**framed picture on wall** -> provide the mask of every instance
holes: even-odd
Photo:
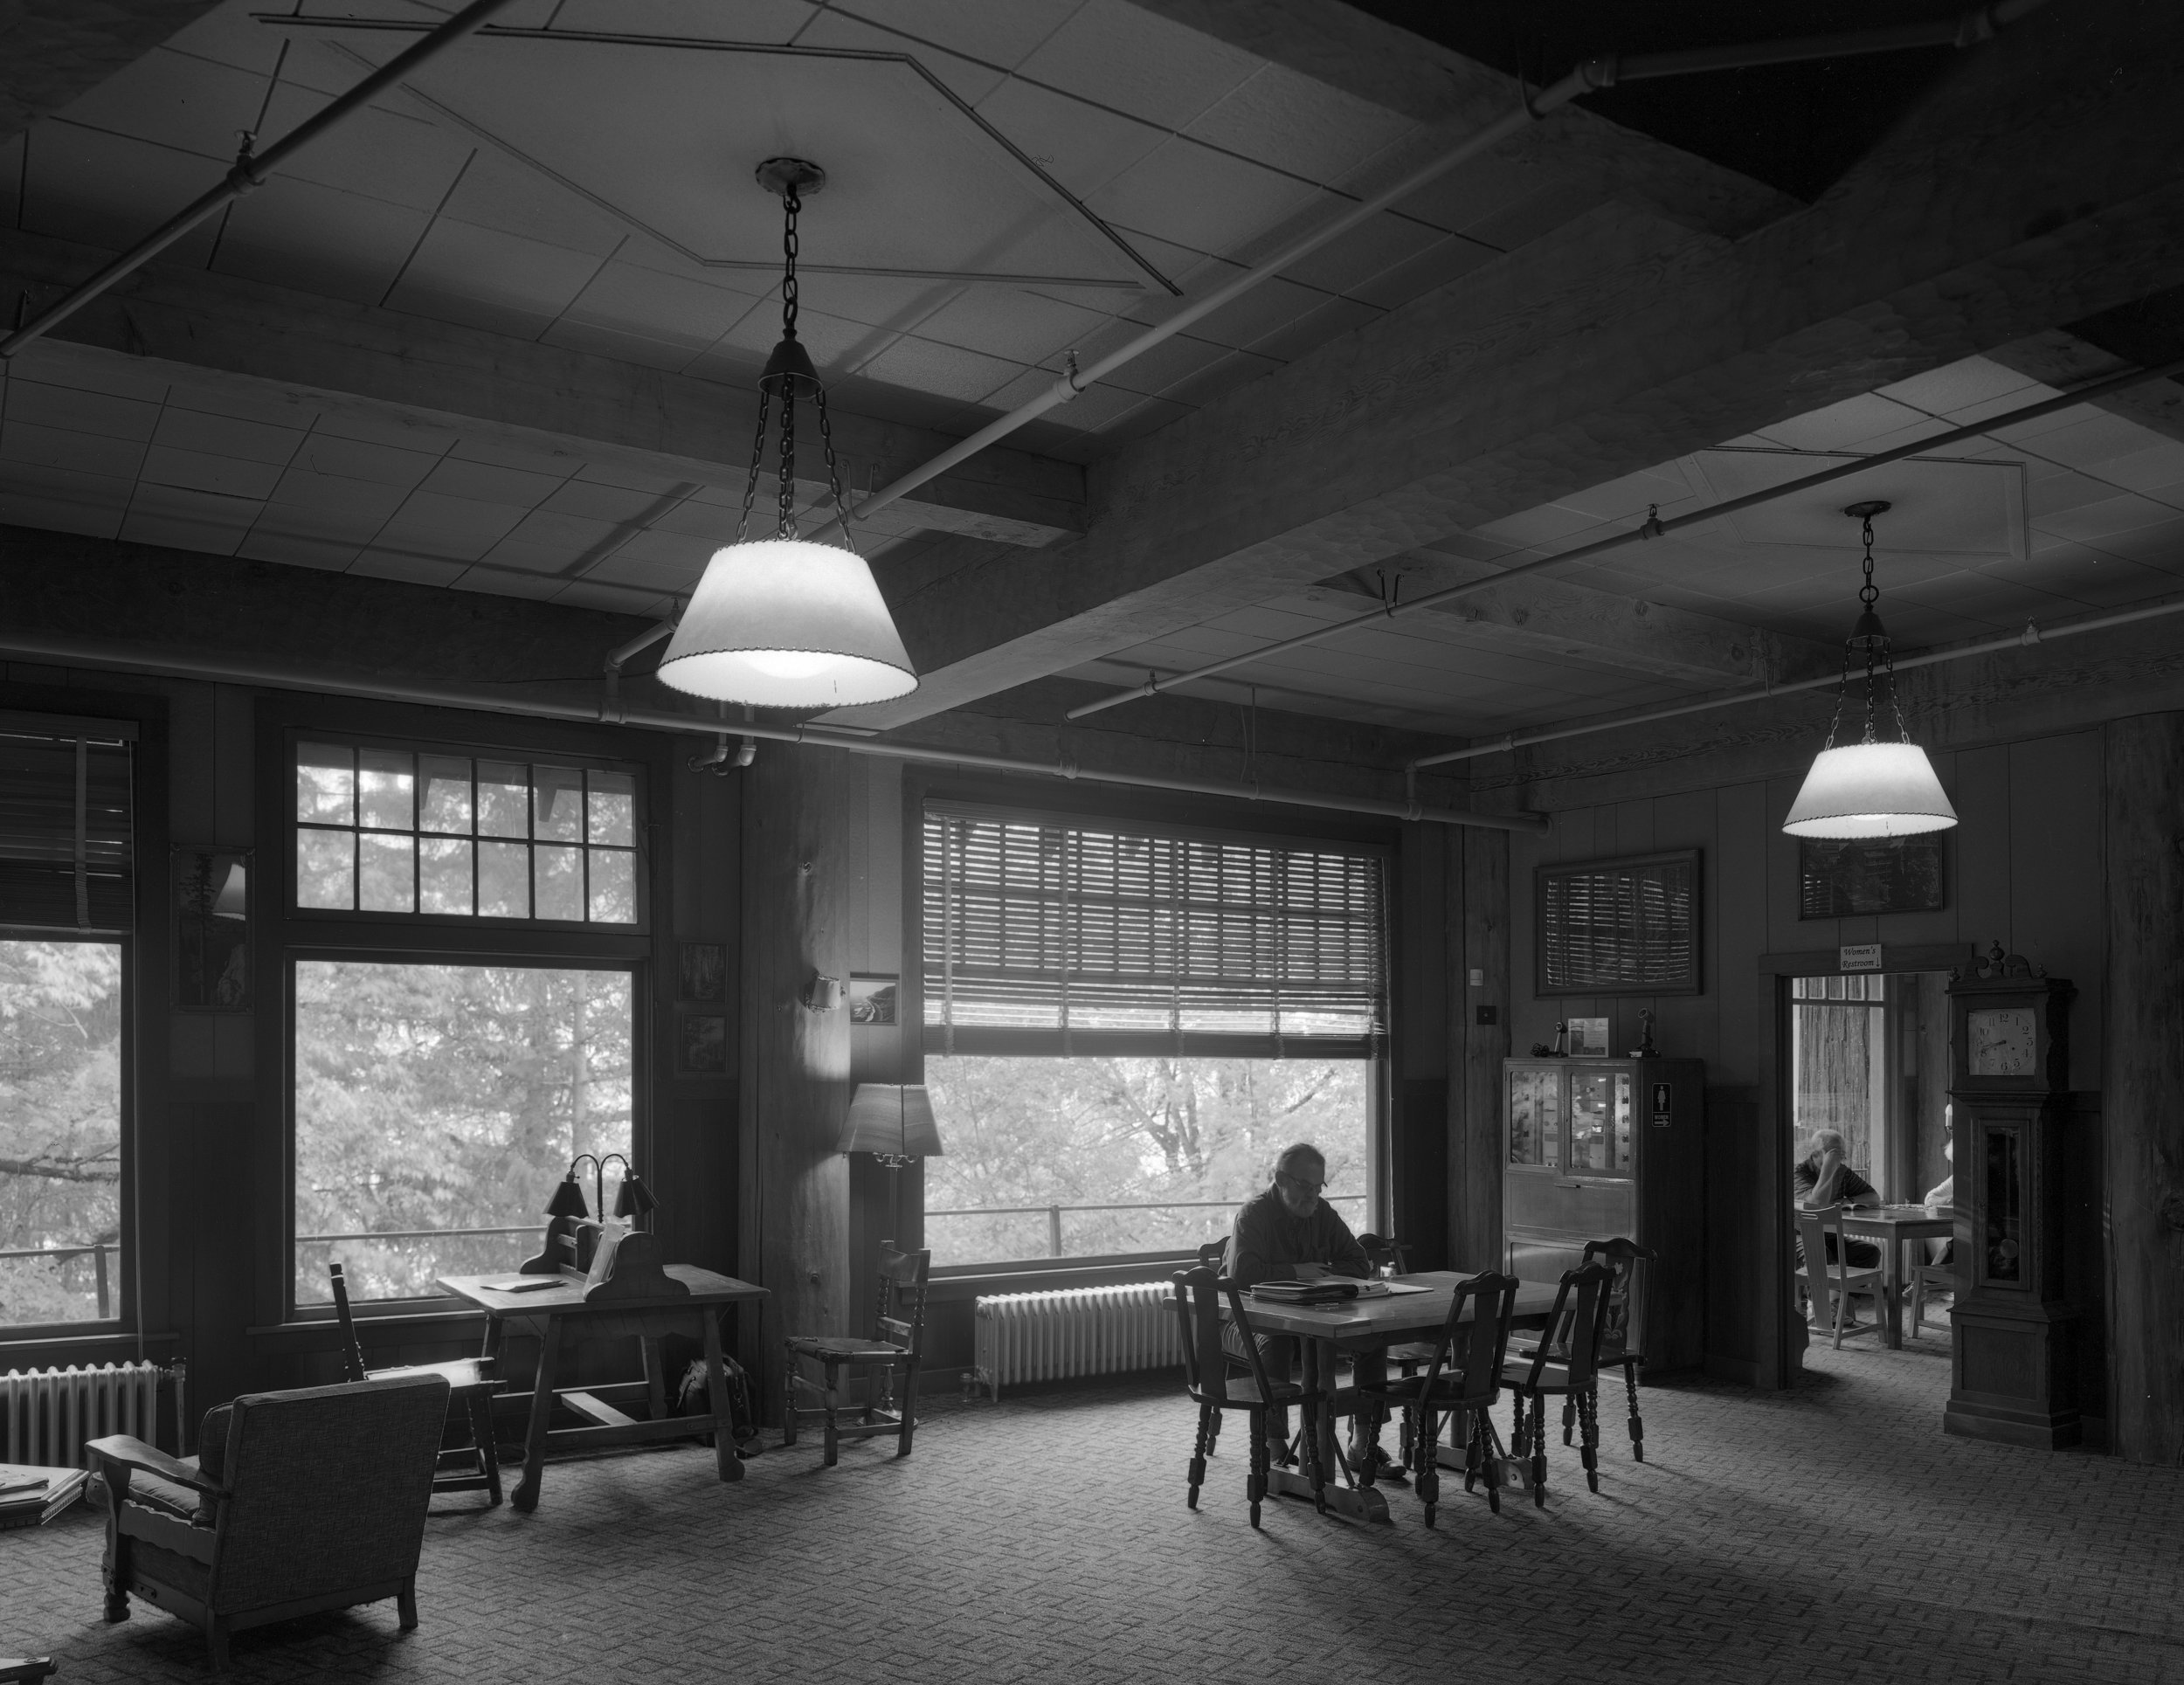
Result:
[[[848,983],[848,1004],[851,1025],[861,1027],[895,1026],[898,1022],[899,977],[893,975],[853,974]]]
[[[1800,919],[1807,920],[1893,913],[1941,910],[1946,905],[1944,832],[1932,832],[1895,839],[1841,841],[1800,839]]]
[[[176,847],[172,850],[172,888],[177,917],[176,1005],[180,1011],[241,1013],[252,1008],[249,952],[251,851]]]
[[[722,1014],[692,1013],[677,1017],[676,1066],[680,1073],[696,1074],[724,1074],[728,1067],[725,1016]]]
[[[704,943],[682,943],[679,948],[678,1000],[699,1002],[724,1000],[725,995],[725,944]]]

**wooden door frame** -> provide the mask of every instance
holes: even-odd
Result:
[[[1763,998],[1758,1016],[1761,1175],[1755,1227],[1765,1246],[1766,1278],[1757,1344],[1756,1384],[1766,1390],[1794,1385],[1805,1347],[1803,1334],[1792,1312],[1793,1260],[1792,1228],[1785,1199],[1793,1169],[1787,1149],[1791,1072],[1788,1066],[1790,982],[1794,977],[1851,974],[1842,966],[1839,948],[1763,954],[1757,962],[1755,983]],[[1881,974],[1947,970],[1966,966],[1976,957],[1973,943],[1883,943]]]

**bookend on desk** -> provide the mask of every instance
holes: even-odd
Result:
[[[666,1274],[658,1237],[649,1232],[585,1218],[556,1216],[549,1219],[540,1253],[522,1263],[518,1273],[527,1274],[562,1274],[584,1283],[583,1296],[587,1303],[688,1296],[689,1286]]]

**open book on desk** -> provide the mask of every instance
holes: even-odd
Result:
[[[1391,1296],[1391,1286],[1387,1281],[1327,1275],[1310,1280],[1271,1280],[1256,1283],[1250,1290],[1254,1296],[1282,1303],[1307,1305],[1341,1302],[1362,1299]]]

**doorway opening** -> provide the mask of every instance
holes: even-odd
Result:
[[[1800,1205],[1835,1197],[1856,1205],[1947,1210],[1952,1190],[1948,1111],[1949,1020],[1946,972],[1931,971],[1791,977],[1789,980],[1789,1153]],[[1897,1240],[1904,1255],[1890,1259],[1886,1286],[1901,1302],[1884,1310],[1876,1285],[1874,1310],[1914,1341],[1947,1342],[1950,1283],[1938,1274],[1946,1256],[1946,1241],[1936,1234]],[[1846,1254],[1854,1267],[1883,1263],[1881,1236],[1852,1240],[1846,1224]],[[1839,1147],[1845,1174],[1814,1193],[1828,1147]],[[1809,1300],[1800,1246],[1800,1298]],[[1826,1238],[1832,1260],[1836,1239]]]

